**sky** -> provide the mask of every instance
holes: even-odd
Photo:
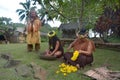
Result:
[[[21,9],[24,8],[20,5],[19,4],[20,2],[24,2],[27,0],[0,0],[0,17],[5,17],[13,19],[12,20],[12,22],[17,23],[23,23],[25,22],[20,22],[19,19],[19,17],[17,13],[16,12],[17,9]],[[61,23],[58,21],[53,21],[55,22],[51,21],[47,23],[53,27],[59,27]]]

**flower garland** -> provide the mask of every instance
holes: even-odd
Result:
[[[80,53],[78,52],[80,51],[74,51],[73,56],[71,58],[72,61],[75,61],[78,57]]]
[[[51,37],[55,36],[56,32],[54,31],[52,31],[47,34],[50,38]],[[53,32],[52,33],[52,34],[49,33]]]
[[[79,35],[80,40],[82,38],[84,38],[84,35]]]
[[[63,73],[64,76],[68,76],[66,75],[69,74],[73,72],[76,72],[78,70],[76,66],[69,65],[64,63],[60,64],[59,67],[60,69],[56,71],[56,74]]]

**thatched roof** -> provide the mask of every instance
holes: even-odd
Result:
[[[59,28],[61,30],[74,30],[78,29],[78,23],[67,23],[65,24],[61,24]]]

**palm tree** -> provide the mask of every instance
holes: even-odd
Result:
[[[31,0],[26,0],[26,2],[25,3],[21,2],[19,4],[23,6],[23,9],[17,9],[16,11],[20,17],[19,16],[20,21],[26,20],[25,21],[28,19],[30,10],[33,8],[36,8],[36,6],[31,7]]]

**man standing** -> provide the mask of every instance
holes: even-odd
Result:
[[[29,52],[33,50],[33,46],[35,45],[35,51],[38,51],[40,48],[40,44],[41,40],[40,35],[40,31],[39,31],[41,27],[41,22],[37,15],[36,11],[33,9],[32,9],[29,14],[29,18],[27,22],[27,29],[26,27],[27,33],[27,38],[26,36],[27,40],[26,38],[27,42],[27,48]]]

